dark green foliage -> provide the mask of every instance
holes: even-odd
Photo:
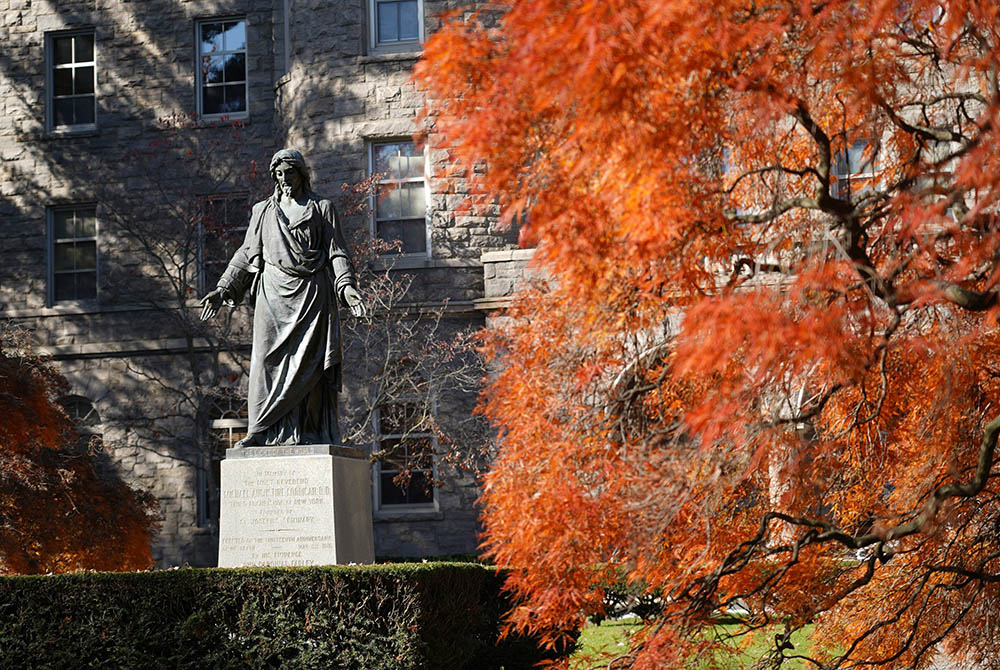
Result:
[[[475,564],[429,563],[294,569],[178,570],[143,573],[92,573],[54,576],[0,578],[0,668],[62,669],[95,668],[161,669],[250,668],[376,670],[442,669],[525,670],[546,656],[529,641],[513,638],[497,642],[500,615],[510,606],[501,593],[502,578],[494,569]]]

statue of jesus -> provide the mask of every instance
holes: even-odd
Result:
[[[245,241],[231,259],[216,288],[201,299],[203,321],[215,317],[223,303],[238,305],[247,295],[254,305],[253,332],[248,393],[248,434],[234,448],[270,445],[339,444],[337,397],[342,385],[338,302],[358,318],[366,314],[337,214],[331,202],[311,191],[308,168],[300,151],[284,148],[273,155],[269,169],[275,186],[273,195],[253,206]]]

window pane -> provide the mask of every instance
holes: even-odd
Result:
[[[423,176],[424,162],[422,152],[418,152],[412,142],[375,145],[374,158],[374,172],[383,175],[382,179],[395,179],[418,178]]]
[[[389,178],[389,168],[388,166],[389,158],[398,152],[399,145],[395,144],[385,144],[381,145],[375,145],[373,151],[374,157],[373,164],[373,171],[384,178]]]
[[[872,169],[872,164],[870,158],[866,154],[868,147],[868,143],[864,141],[859,141],[854,143],[848,148],[847,157],[847,164],[848,170],[851,174],[864,173],[869,173]]]
[[[402,218],[402,191],[396,185],[380,186],[380,196],[377,201],[376,206],[376,218],[379,220]]]
[[[70,211],[57,211],[53,213],[54,235],[57,239],[67,238],[75,236],[73,231],[74,221],[74,212]]]
[[[58,37],[53,39],[53,56],[55,64],[67,64],[73,61],[72,55],[73,37]]]
[[[209,53],[223,50],[223,33],[224,31],[222,23],[203,23],[201,26],[201,53]]]
[[[398,25],[398,3],[394,2],[386,2],[382,3],[377,3],[377,8],[378,18],[377,22],[378,28],[378,42],[393,42],[399,40]]]
[[[70,68],[54,69],[52,73],[53,79],[53,95],[58,96],[71,95],[73,92],[73,69]]]
[[[93,124],[95,121],[95,100],[93,96],[85,96],[74,98],[74,124]]]
[[[423,220],[417,221],[379,221],[377,227],[378,238],[389,242],[400,242],[399,252],[404,253],[421,253],[426,251],[426,234]]]
[[[223,112],[223,92],[222,87],[203,87],[203,114],[218,114]]]
[[[405,492],[393,482],[394,473],[380,473],[380,481],[381,505],[399,505],[406,504],[407,501]]]
[[[239,84],[235,85],[228,85],[221,88],[225,88],[223,111],[227,113],[242,112],[246,110],[246,89],[245,84]]]
[[[410,152],[404,166],[403,162],[400,165],[400,174],[401,178],[422,178],[424,175],[424,157],[422,152],[418,152],[412,143],[406,145]]]
[[[246,50],[246,34],[244,21],[236,21],[225,23],[224,48],[228,51]]]
[[[403,253],[422,253],[426,251],[426,235],[424,221],[418,221],[402,222],[402,243]]]
[[[54,267],[56,271],[74,270],[76,266],[76,250],[72,242],[56,244],[54,251]]]
[[[402,218],[424,218],[426,210],[426,203],[424,193],[424,183],[407,183],[402,185],[398,190],[400,194],[402,209]]]
[[[399,40],[415,40],[419,39],[419,27],[416,0],[410,0],[399,3]]]
[[[94,66],[88,66],[74,69],[74,94],[90,94],[94,92]]]
[[[76,243],[76,265],[77,269],[96,269],[96,243],[92,241],[90,242],[80,242]]]
[[[79,35],[75,37],[75,55],[74,62],[78,63],[85,62],[92,62],[94,59],[94,35]]]
[[[407,449],[409,457],[409,467],[422,470],[431,470],[433,465],[433,451],[431,442],[429,438],[425,437],[415,439],[411,438],[406,441]]]
[[[96,284],[96,272],[76,273],[76,299],[83,300],[95,299],[97,297]]]
[[[203,58],[203,69],[204,83],[222,83],[224,80],[225,56],[212,56]]]
[[[398,222],[389,221],[385,222],[378,222],[376,232],[378,239],[391,243],[395,242],[399,242],[399,246],[391,250],[389,253],[403,252],[402,243],[402,225]]]
[[[75,273],[69,273],[65,274],[57,274],[54,278],[54,301],[68,300],[72,300],[76,299],[75,281]]]
[[[429,473],[414,471],[411,475],[408,487],[406,492],[407,504],[418,504],[433,503],[433,490]]]
[[[70,125],[73,123],[74,114],[73,109],[74,107],[72,99],[60,99],[54,101],[53,105],[54,109],[54,122],[55,126]]]
[[[96,221],[95,210],[76,210],[76,236],[81,237],[92,237],[96,236]]]
[[[246,65],[245,54],[232,54],[224,57],[224,80],[227,82],[241,82],[246,80]]]
[[[408,481],[402,481],[398,484],[394,480],[398,473],[386,472],[380,473],[380,479],[381,505],[427,504],[433,502],[433,490],[429,473],[417,471],[412,471],[409,476]]]

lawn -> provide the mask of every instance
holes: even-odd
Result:
[[[572,656],[577,668],[605,668],[611,658],[627,650],[627,640],[641,625],[641,621],[636,617],[628,617],[617,620],[605,620],[599,625],[587,624],[582,632],[579,642],[579,648]],[[690,670],[700,670],[710,668],[733,670],[749,667],[764,653],[772,639],[773,633],[765,629],[753,633],[742,653],[727,657],[715,656],[710,660],[694,658],[688,666]],[[809,649],[809,627],[792,635],[792,642],[799,654]],[[789,670],[801,670],[814,667],[801,660],[791,660],[782,665]],[[738,623],[720,623],[715,628],[720,633],[732,633],[738,630]]]

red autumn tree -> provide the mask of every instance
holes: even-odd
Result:
[[[152,567],[150,543],[156,521],[154,501],[117,480],[98,473],[88,445],[80,439],[71,421],[56,399],[69,390],[66,380],[48,363],[31,351],[24,334],[5,327],[0,334],[0,513],[0,574],[27,574],[84,570],[137,570]]]
[[[484,395],[485,411],[501,430],[501,450],[485,482],[485,542],[492,557],[512,570],[509,584],[524,600],[510,617],[514,627],[546,630],[570,627],[602,607],[602,585],[621,575],[657,590],[663,610],[614,667],[682,667],[697,651],[719,643],[704,628],[720,610],[747,610],[746,628],[769,625],[771,668],[805,651],[791,647],[790,632],[814,624],[812,655],[822,667],[926,667],[939,651],[1000,668],[1000,485],[994,472],[1000,419],[1000,222],[997,199],[1000,194],[1000,4],[978,0],[850,0],[753,2],[749,0],[521,0],[454,20],[430,40],[417,74],[428,93],[432,139],[445,144],[479,187],[501,199],[552,281],[521,294],[506,325],[485,339],[498,371]]]

